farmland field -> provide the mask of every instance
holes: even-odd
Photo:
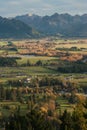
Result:
[[[28,59],[32,65],[33,64],[37,62],[39,60],[40,60],[44,63],[45,63],[51,60],[57,60],[58,58],[57,57],[53,57],[41,56],[36,56],[32,55],[28,56],[30,55],[24,55],[26,56],[21,56],[21,59],[16,61],[19,63],[17,64],[20,64],[27,63]]]
[[[54,37],[53,40],[43,39],[36,40],[36,39],[32,40],[12,41],[11,42],[5,41],[1,42],[0,55],[1,57],[8,58],[14,58],[13,65],[8,64],[7,66],[3,60],[3,66],[1,63],[0,70],[0,88],[2,93],[0,96],[0,115],[3,116],[8,117],[11,113],[16,112],[19,107],[20,107],[20,111],[22,115],[24,115],[35,105],[39,107],[39,109],[44,108],[45,112],[49,109],[50,105],[50,100],[54,101],[55,110],[51,110],[53,111],[59,113],[57,114],[63,113],[66,108],[68,112],[72,113],[74,109],[77,102],[78,97],[77,95],[82,98],[86,97],[87,91],[87,74],[86,69],[82,70],[79,69],[84,65],[83,69],[84,68],[86,68],[87,60],[86,62],[87,56],[87,40],[85,39],[75,39],[77,40],[69,39],[70,40],[61,39],[57,40]],[[72,69],[77,65],[78,71],[73,71],[76,69]],[[61,71],[57,68],[61,68],[66,69]],[[74,50],[68,50],[70,49],[76,49]],[[78,58],[80,53],[80,58]],[[71,71],[69,73],[69,70],[73,70]],[[57,102],[57,106],[55,105]],[[74,92],[74,97],[73,95]]]

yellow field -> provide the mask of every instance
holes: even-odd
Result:
[[[55,47],[64,48],[62,47],[67,48],[75,47],[82,48],[87,48],[87,39],[80,39],[76,40],[72,39],[74,40],[59,40],[55,41],[57,44],[57,46]]]

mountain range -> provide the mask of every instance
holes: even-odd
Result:
[[[15,17],[15,19],[19,20],[34,28],[41,33],[45,34],[46,35],[61,35],[67,37],[87,37],[87,14],[81,15],[82,16],[78,15],[72,16],[72,15],[65,13],[67,14],[60,14],[56,13],[50,16],[43,16],[43,17],[36,15],[24,15]]]
[[[0,38],[32,38],[40,36],[48,36],[55,35],[65,37],[87,37],[87,14],[80,15],[76,15],[72,16],[72,15],[65,13],[67,14],[60,14],[56,13],[50,16],[46,15],[46,16],[31,15],[28,14],[14,17],[15,18],[6,18],[0,17]]]

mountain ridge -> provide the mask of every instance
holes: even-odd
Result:
[[[23,22],[29,26],[33,27],[34,28],[38,31],[44,34],[49,35],[53,35],[60,34],[67,37],[87,37],[87,14],[79,15],[75,15],[73,16],[67,13],[63,14],[54,13],[53,15],[49,16],[48,15],[44,16],[39,16],[34,14],[29,16],[30,15],[25,14],[27,15],[19,16],[15,17],[15,19],[17,19]],[[80,28],[81,26],[81,30]]]
[[[79,15],[75,15],[73,16],[67,13],[63,14],[54,13],[53,15],[49,16],[48,15],[44,16],[40,16],[33,14],[26,14],[21,16],[17,16],[13,18],[4,18],[0,16],[0,38],[13,38],[17,39],[36,38],[38,37],[55,35],[65,37],[87,37],[87,14]]]
[[[34,36],[33,31],[33,29],[23,22],[15,19],[13,17],[12,19],[4,18],[0,16],[0,38],[19,38],[17,39],[24,38],[30,38]]]

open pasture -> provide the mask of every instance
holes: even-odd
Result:
[[[57,58],[56,57],[52,57],[42,56],[37,56],[29,55],[31,56],[27,55],[25,55],[20,57],[22,58],[17,60],[17,61],[19,65],[22,64],[27,63],[28,59],[31,64],[35,64],[37,61],[41,60],[43,64],[44,63],[49,62],[51,60],[57,60]]]

